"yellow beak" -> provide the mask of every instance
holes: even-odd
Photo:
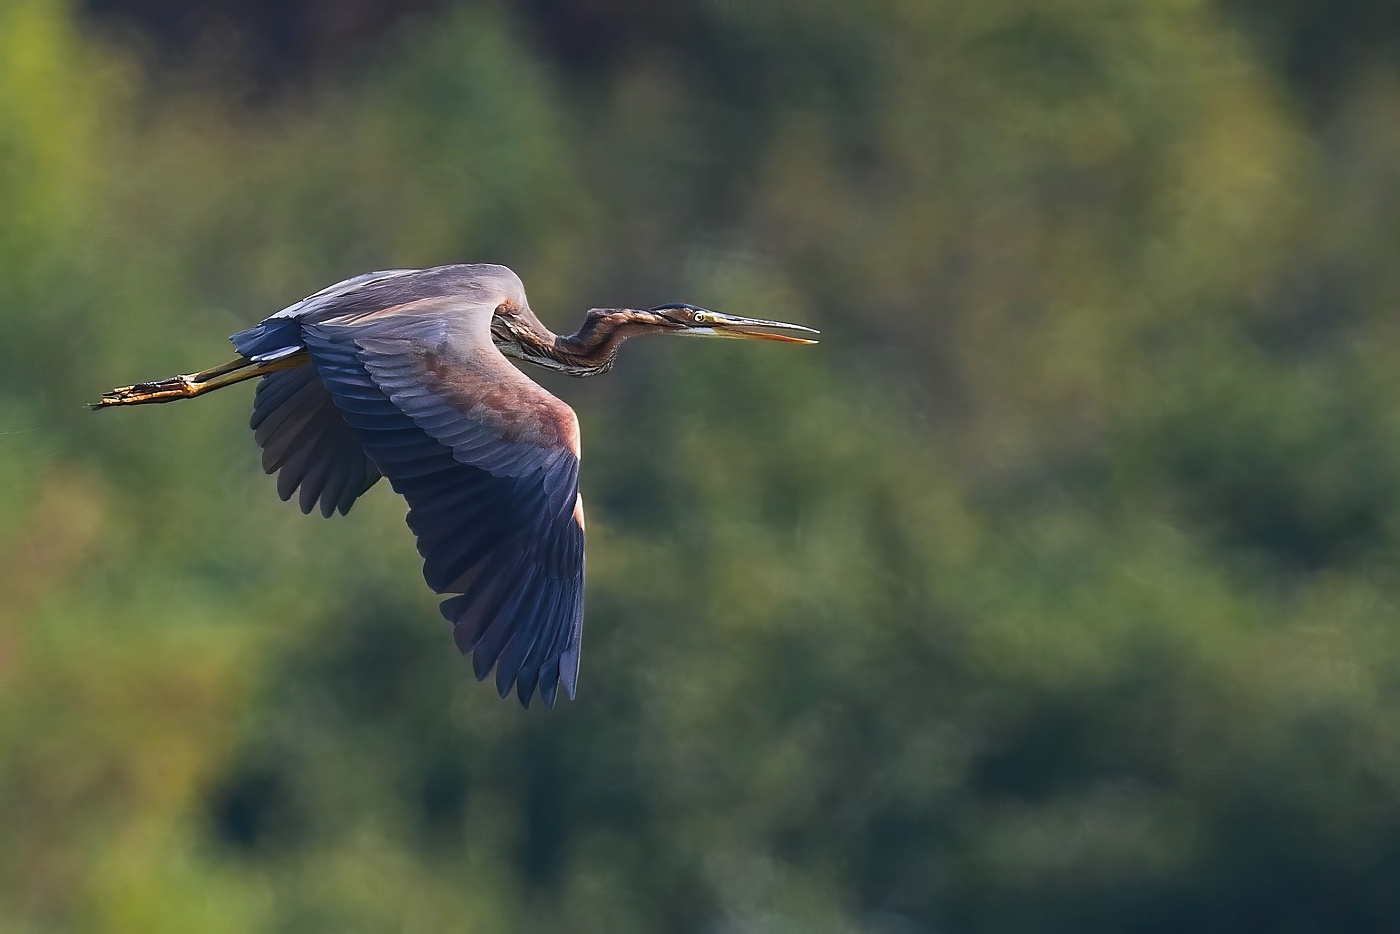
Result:
[[[809,327],[778,321],[738,317],[708,311],[696,315],[697,325],[687,328],[683,333],[731,338],[758,339],[799,344],[817,344],[816,340],[780,334],[770,333],[770,329],[783,329],[816,334],[821,333]]]

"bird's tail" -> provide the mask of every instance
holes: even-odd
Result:
[[[271,361],[261,363],[243,356],[222,365],[192,374],[185,374],[114,389],[103,394],[100,400],[89,405],[93,410],[118,406],[163,403],[195,397],[220,388],[280,370],[298,367],[309,363],[306,352],[300,352]]]

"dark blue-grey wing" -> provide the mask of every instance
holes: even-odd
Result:
[[[460,651],[472,654],[475,674],[481,680],[495,667],[497,688],[504,698],[513,687],[527,707],[536,689],[551,707],[561,684],[572,699],[576,689],[583,604],[583,532],[578,504],[578,457],[568,446],[547,446],[504,439],[499,431],[465,415],[460,404],[434,389],[421,353],[415,353],[402,339],[376,340],[372,330],[308,324],[302,334],[321,380],[367,454],[409,504],[408,523],[416,537],[428,585],[437,593],[454,595],[441,604]]]
[[[284,501],[300,488],[299,506],[307,514],[319,504],[322,514],[347,513],[354,501],[382,476],[340,415],[314,368],[309,366],[268,375],[259,382],[250,423],[263,454],[262,461],[266,473],[278,472],[277,492]],[[299,319],[352,300],[357,290],[391,280],[411,278],[418,270],[375,271],[337,282],[280,311],[251,328],[236,333],[229,338],[239,353],[260,364],[292,356],[305,349]]]
[[[338,282],[280,310],[254,326],[229,337],[238,353],[258,363],[270,362],[296,353],[304,348],[299,321],[304,318],[313,319],[327,312],[334,314],[346,308],[385,307],[403,299],[403,295],[419,296],[432,290],[438,283],[437,270],[393,269],[360,274]],[[406,284],[402,294],[376,287],[399,282]]]
[[[262,466],[267,473],[278,473],[277,488],[280,498],[286,502],[300,488],[299,506],[307,514],[319,504],[321,514],[329,518],[336,510],[345,515],[356,500],[382,476],[365,452],[356,434],[346,423],[314,367],[309,365],[263,376],[257,388],[250,424],[262,453]]]

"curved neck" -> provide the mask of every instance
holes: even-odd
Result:
[[[506,331],[494,327],[492,334],[501,351],[509,356],[525,360],[555,371],[578,377],[600,374],[611,368],[621,343],[643,329],[637,327],[626,309],[591,309],[578,331],[571,335],[555,335],[542,325]]]

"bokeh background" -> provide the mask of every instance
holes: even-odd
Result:
[[[1400,11],[1390,0],[589,0],[225,2],[0,0],[0,932],[210,932],[1351,932],[1400,930]],[[82,406],[106,388],[223,361],[226,335],[330,282],[371,268],[496,261],[518,270],[547,323],[571,331],[586,307],[682,301],[821,327],[819,348],[638,340],[602,379],[539,378],[576,408],[583,426],[591,556],[584,665],[578,702],[526,712],[473,680],[423,584],[400,501],[381,483],[345,519],[308,518],[276,499],[247,428],[247,386],[188,404],[91,414]]]

